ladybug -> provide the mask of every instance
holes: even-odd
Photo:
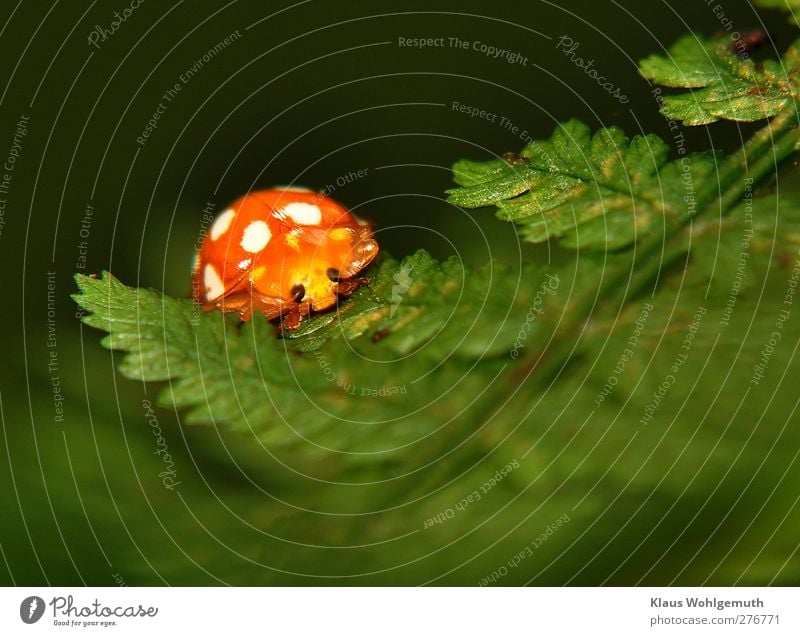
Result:
[[[295,329],[311,311],[322,311],[336,305],[338,296],[350,295],[367,281],[357,276],[378,254],[379,249],[370,227],[337,202],[321,193],[299,188],[275,188],[250,193],[240,198],[215,218],[203,240],[194,262],[192,292],[193,299],[205,310],[219,309],[226,312],[237,312],[241,320],[248,321],[255,312],[262,312],[267,319],[283,318],[282,328]]]

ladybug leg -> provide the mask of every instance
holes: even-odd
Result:
[[[292,287],[291,292],[293,297],[293,301],[286,309],[281,322],[281,329],[288,330],[296,329],[302,321],[302,318],[310,313],[310,305],[308,301],[302,302],[306,292],[304,284],[297,284]]]
[[[291,308],[284,316],[281,322],[281,328],[284,330],[294,330],[301,324],[302,316],[298,308]]]
[[[311,304],[308,302],[302,302],[292,305],[285,313],[281,322],[281,328],[285,330],[294,330],[300,325],[304,317],[309,315],[311,311]]]
[[[338,280],[336,287],[336,292],[338,295],[347,296],[352,294],[360,287],[368,282],[366,278],[360,277],[359,278],[343,279]]]

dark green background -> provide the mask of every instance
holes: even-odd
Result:
[[[163,468],[140,402],[156,391],[122,378],[95,331],[80,328],[71,299],[85,205],[93,205],[87,273],[108,269],[124,282],[185,296],[189,289],[189,266],[203,208],[210,199],[220,207],[252,188],[295,182],[320,189],[350,171],[368,169],[368,176],[338,188],[332,196],[377,222],[382,248],[399,257],[424,247],[440,258],[456,252],[473,265],[496,255],[515,265],[524,257],[547,258],[547,248],[520,247],[513,228],[485,210],[462,212],[442,201],[452,162],[460,157],[485,158],[521,147],[523,141],[494,124],[451,111],[454,100],[501,114],[537,138],[548,135],[556,123],[575,116],[594,126],[613,124],[671,138],[635,62],[691,30],[710,35],[723,29],[704,1],[445,2],[441,0],[349,2],[314,0],[290,6],[271,2],[145,1],[97,51],[86,40],[95,24],[107,26],[127,2],[25,2],[16,6],[0,37],[3,92],[0,155],[10,146],[18,117],[30,116],[29,130],[13,178],[0,244],[3,277],[2,456],[0,463],[0,584],[116,584],[119,576],[129,584],[420,583],[443,574],[479,552],[467,542],[383,574],[342,579],[375,566],[357,551],[294,547],[297,561],[282,557],[285,543],[267,539],[263,532],[302,543],[293,528],[318,525],[319,542],[342,545],[369,542],[368,526],[382,521],[368,515],[363,536],[326,533],[325,519],[272,505],[272,495],[254,491],[251,478],[281,494],[282,468],[222,430],[180,427],[177,414],[160,408],[157,413],[183,482],[180,495],[163,489],[157,473]],[[738,545],[732,562],[724,556],[740,532],[735,530],[693,556],[704,539],[702,520],[679,538],[687,554],[654,563],[693,515],[692,499],[682,499],[677,517],[658,529],[650,553],[625,562],[627,544],[610,542],[625,511],[603,518],[562,561],[541,574],[537,583],[732,583],[775,528],[786,547],[772,552],[789,556],[794,545],[779,522],[789,503],[761,522],[765,532]],[[47,271],[56,271],[59,372],[65,396],[65,422],[54,421],[46,342]],[[135,142],[165,92],[203,54],[237,29],[243,36],[210,61],[176,96],[144,148]],[[527,67],[491,59],[471,50],[398,48],[398,37],[457,37],[517,51],[528,58]],[[793,40],[793,31],[779,12],[756,12],[743,1],[721,3],[740,31],[766,24],[781,49]],[[632,100],[621,106],[557,51],[553,40],[564,33],[581,43],[580,51]],[[481,558],[439,580],[450,584],[474,584],[517,551],[521,544],[504,545],[501,532]],[[736,149],[755,127],[724,124],[685,132],[693,149]],[[746,582],[765,583],[778,568],[750,569]],[[674,501],[661,491],[650,501],[654,515]],[[713,520],[727,511],[725,501],[711,503],[703,512]],[[529,534],[559,516],[547,512],[532,525]],[[587,530],[586,522],[571,527],[570,540]],[[637,520],[639,537],[649,530]]]

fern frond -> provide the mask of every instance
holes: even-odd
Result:
[[[646,79],[666,87],[693,89],[686,93],[664,96],[661,111],[664,116],[693,126],[708,124],[722,120],[752,122],[775,116],[795,99],[800,92],[797,76],[800,55],[797,42],[791,46],[781,61],[771,60],[757,62],[749,57],[743,58],[730,38],[703,39],[697,35],[691,34],[682,38],[669,49],[666,56],[652,55],[640,61],[640,72]]]
[[[663,231],[665,223],[692,216],[696,209],[695,195],[699,186],[716,178],[716,169],[721,157],[711,153],[696,153],[674,162],[668,162],[669,146],[656,135],[637,136],[630,140],[618,127],[605,128],[593,134],[586,124],[573,120],[559,126],[548,140],[530,142],[516,159],[483,162],[459,161],[453,167],[454,179],[462,187],[448,190],[449,202],[468,208],[496,205],[498,218],[515,223],[523,240],[535,243],[557,238],[563,246],[599,249],[617,249],[626,246],[647,235]]]

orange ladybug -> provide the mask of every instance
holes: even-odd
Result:
[[[295,329],[311,311],[321,311],[336,305],[337,297],[351,294],[366,281],[357,275],[378,255],[378,245],[369,226],[331,198],[307,189],[277,188],[254,192],[240,198],[214,219],[194,260],[192,297],[205,310],[235,311],[246,322],[254,312],[261,312],[269,319],[283,317],[282,327]]]

